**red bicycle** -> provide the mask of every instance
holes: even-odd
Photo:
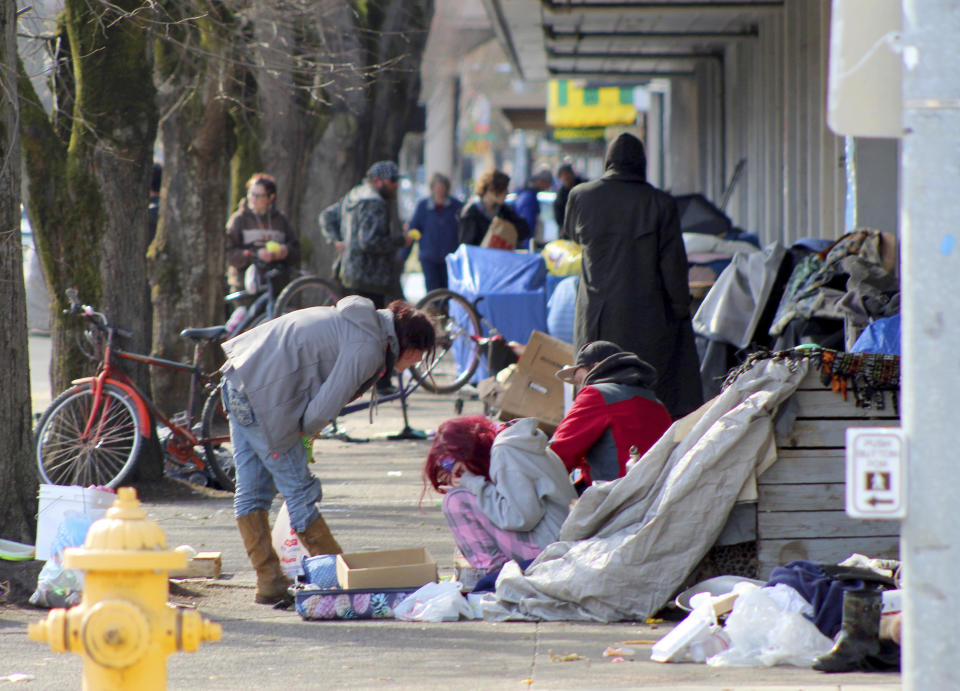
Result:
[[[50,484],[115,487],[123,482],[135,465],[145,439],[149,439],[153,429],[151,416],[170,431],[162,443],[167,457],[213,477],[224,490],[234,491],[235,475],[227,418],[222,405],[218,386],[219,372],[203,372],[199,364],[204,346],[223,337],[224,326],[182,330],[180,335],[194,342],[193,362],[184,363],[127,351],[115,344],[115,337],[131,337],[130,333],[111,325],[103,314],[79,302],[77,291],[67,290],[70,307],[67,313],[80,315],[87,321],[86,338],[94,350],[86,355],[100,362],[96,374],[73,382],[71,387],[59,395],[42,415],[35,433],[35,455],[39,471],[44,481]],[[191,373],[188,403],[185,410],[169,417],[125,374],[115,364],[117,358]],[[199,419],[195,414],[200,397],[204,400]]]

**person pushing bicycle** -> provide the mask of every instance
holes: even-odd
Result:
[[[256,603],[274,604],[288,598],[287,589],[291,582],[283,572],[271,541],[268,511],[278,489],[286,501],[291,526],[310,555],[339,553],[343,551],[316,506],[322,495],[320,480],[309,471],[303,437],[312,438],[334,420],[345,404],[364,393],[380,378],[413,366],[434,350],[435,331],[428,317],[405,302],[394,301],[384,309],[376,309],[373,302],[362,296],[347,296],[332,307],[310,307],[286,314],[230,339],[221,345],[228,359],[222,369],[224,406],[227,410],[236,469],[235,514],[247,554],[257,574]]]
[[[255,173],[246,183],[246,195],[235,212],[227,222],[227,244],[228,282],[231,290],[241,290],[244,286],[244,271],[258,259],[287,269],[278,279],[274,289],[278,293],[293,276],[300,263],[300,244],[298,235],[288,220],[275,206],[277,187],[275,179],[266,173]]]

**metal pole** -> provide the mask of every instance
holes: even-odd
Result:
[[[901,555],[905,573],[903,661],[903,689],[920,691],[960,688],[960,668],[955,657],[960,636],[960,460],[957,435],[960,395],[960,309],[956,295],[960,264],[960,128],[960,11],[955,0],[903,0],[903,59],[904,133],[901,152],[902,304],[902,423],[908,442],[908,514],[902,525]]]

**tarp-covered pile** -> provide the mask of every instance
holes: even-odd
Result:
[[[515,562],[508,562],[498,579],[495,597],[484,602],[485,619],[523,619],[609,621],[645,619],[662,607],[716,541],[741,491],[776,460],[774,422],[779,406],[791,396],[808,370],[808,360],[800,358],[776,358],[760,361],[737,377],[719,396],[692,415],[675,423],[622,479],[589,488],[574,507],[562,528],[559,541],[550,545],[523,573]]]

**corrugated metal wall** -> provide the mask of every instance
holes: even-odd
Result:
[[[759,234],[764,244],[776,239],[787,245],[802,237],[838,238],[843,232],[845,181],[842,139],[832,134],[826,127],[826,82],[829,38],[829,2],[825,0],[789,0],[782,11],[768,15],[760,21],[758,38],[729,45],[724,58],[722,80],[722,110],[709,106],[718,100],[705,80],[697,80],[704,130],[718,123],[723,130],[722,145],[701,146],[702,189],[717,202],[738,161],[745,158],[748,163],[726,210],[737,226]]]

